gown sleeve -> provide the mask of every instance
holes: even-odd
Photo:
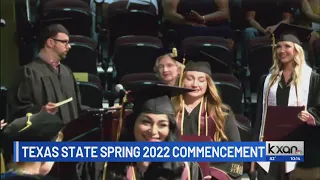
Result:
[[[319,126],[320,124],[320,75],[316,73],[312,73],[311,78],[310,88],[309,92],[311,93],[311,96],[309,100],[310,101],[312,102],[308,104],[310,105],[307,110],[313,116],[315,123],[315,125]]]
[[[32,113],[36,113],[40,111],[42,107],[37,103],[35,101],[36,99],[35,94],[37,90],[36,90],[41,84],[37,79],[36,75],[33,70],[25,66],[18,70],[18,71],[11,87],[8,92],[8,114],[7,118],[8,122],[13,121],[11,120],[27,115],[25,114],[29,112]]]
[[[254,122],[252,122],[253,129],[252,134],[252,140],[255,141],[259,141],[260,127],[261,127],[262,113],[263,99],[264,83],[267,75],[261,76],[259,86],[257,92],[257,105],[256,114],[256,118]]]

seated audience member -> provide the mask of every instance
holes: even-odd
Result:
[[[314,31],[311,35],[309,42],[308,50],[309,54],[308,53],[309,62],[313,62],[313,58],[314,56],[313,52],[313,48],[312,46],[314,41],[320,37],[320,1],[318,0],[300,0],[299,9],[300,14],[295,18],[296,20],[295,24],[308,28],[312,28]]]
[[[176,112],[176,118],[179,129],[182,136],[210,136],[212,140],[216,142],[231,141],[241,141],[239,132],[235,118],[230,108],[223,104],[216,87],[211,77],[212,75],[211,69],[209,63],[201,61],[196,62],[188,61],[182,79],[182,87],[193,89],[193,91],[185,93],[179,97],[174,97],[173,102]],[[209,174],[214,179],[241,179],[243,168],[242,163],[234,162],[232,163],[210,163],[210,169],[212,169]],[[207,177],[207,174],[203,175]]]
[[[221,37],[225,38],[232,39],[233,33],[229,23],[230,18],[229,11],[229,0],[203,0],[199,1],[189,0],[163,0],[162,2],[164,13],[165,20],[167,20],[177,32],[178,37],[180,43],[184,38],[192,36],[212,36]]]
[[[177,131],[178,131],[175,119],[175,112],[171,101],[167,94],[175,94],[182,93],[184,89],[177,87],[164,85],[154,86],[151,88],[143,87],[148,85],[148,83],[139,85],[139,88],[144,90],[132,93],[134,106],[131,114],[126,117],[123,130],[119,131],[121,132],[120,141],[157,142],[173,142],[178,140]],[[125,162],[91,163],[79,163],[77,166],[77,176],[79,180],[92,180],[96,179],[103,180],[130,179],[143,180],[141,179],[164,180],[199,180],[203,179],[201,171],[197,163],[169,162]]]
[[[243,50],[242,55],[243,55],[242,59],[245,59],[246,55],[246,49],[250,40],[260,36],[264,36],[272,34],[278,25],[283,22],[289,24],[292,22],[294,10],[291,6],[294,6],[290,3],[283,3],[285,2],[280,3],[276,2],[279,0],[242,0],[242,7],[246,13],[246,19],[248,24],[248,28],[244,29],[244,33]]]
[[[63,137],[61,131],[64,126],[63,122],[56,116],[48,113],[44,111],[38,113],[33,115],[29,112],[26,117],[16,119],[7,125],[3,130],[2,134],[3,138],[1,143],[4,150],[4,155],[9,169],[6,173],[1,174],[1,180],[12,179],[47,179],[46,174],[48,174],[55,162],[12,162],[13,144],[14,141],[54,141],[61,142]]]
[[[154,70],[156,74],[165,84],[170,85],[178,85],[179,83],[179,79],[181,71],[184,65],[180,62],[174,53],[170,53],[159,56],[157,59],[154,68]]]

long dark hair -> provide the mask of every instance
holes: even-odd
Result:
[[[121,133],[119,141],[136,141],[135,137],[134,136],[134,130],[135,124],[137,120],[141,113],[137,113],[133,112],[125,118],[125,121],[124,126]],[[179,140],[178,135],[178,129],[175,118],[173,115],[167,115],[169,120],[169,133],[167,138],[166,141],[171,142],[175,142]]]
[[[134,130],[135,124],[137,120],[141,113],[138,113],[134,112],[130,114],[125,118],[124,128],[123,126],[119,141],[136,141],[134,134]],[[107,176],[109,179],[116,180],[121,180],[125,179],[126,175],[127,167],[131,165],[134,165],[136,163],[122,162],[118,162],[116,163],[108,163]],[[174,142],[178,141],[178,128],[176,122],[176,121],[173,115],[167,115],[169,120],[169,133],[167,138],[166,141],[170,142]],[[179,176],[182,174],[183,168],[184,167],[183,163],[176,162],[172,162],[172,174]],[[169,163],[167,162],[153,162],[154,167],[163,167],[165,163]]]

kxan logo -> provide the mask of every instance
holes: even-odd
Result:
[[[284,155],[284,156],[288,155],[292,155],[296,156],[299,155],[303,156],[304,154],[304,142],[302,141],[267,141],[266,144],[266,155],[280,155],[278,156]]]

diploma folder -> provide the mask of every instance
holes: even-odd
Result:
[[[267,113],[265,121],[264,136],[264,141],[271,141],[290,140],[290,136],[291,137],[297,132],[299,127],[300,127],[305,123],[298,118],[298,114],[306,108],[303,106],[268,106]]]

